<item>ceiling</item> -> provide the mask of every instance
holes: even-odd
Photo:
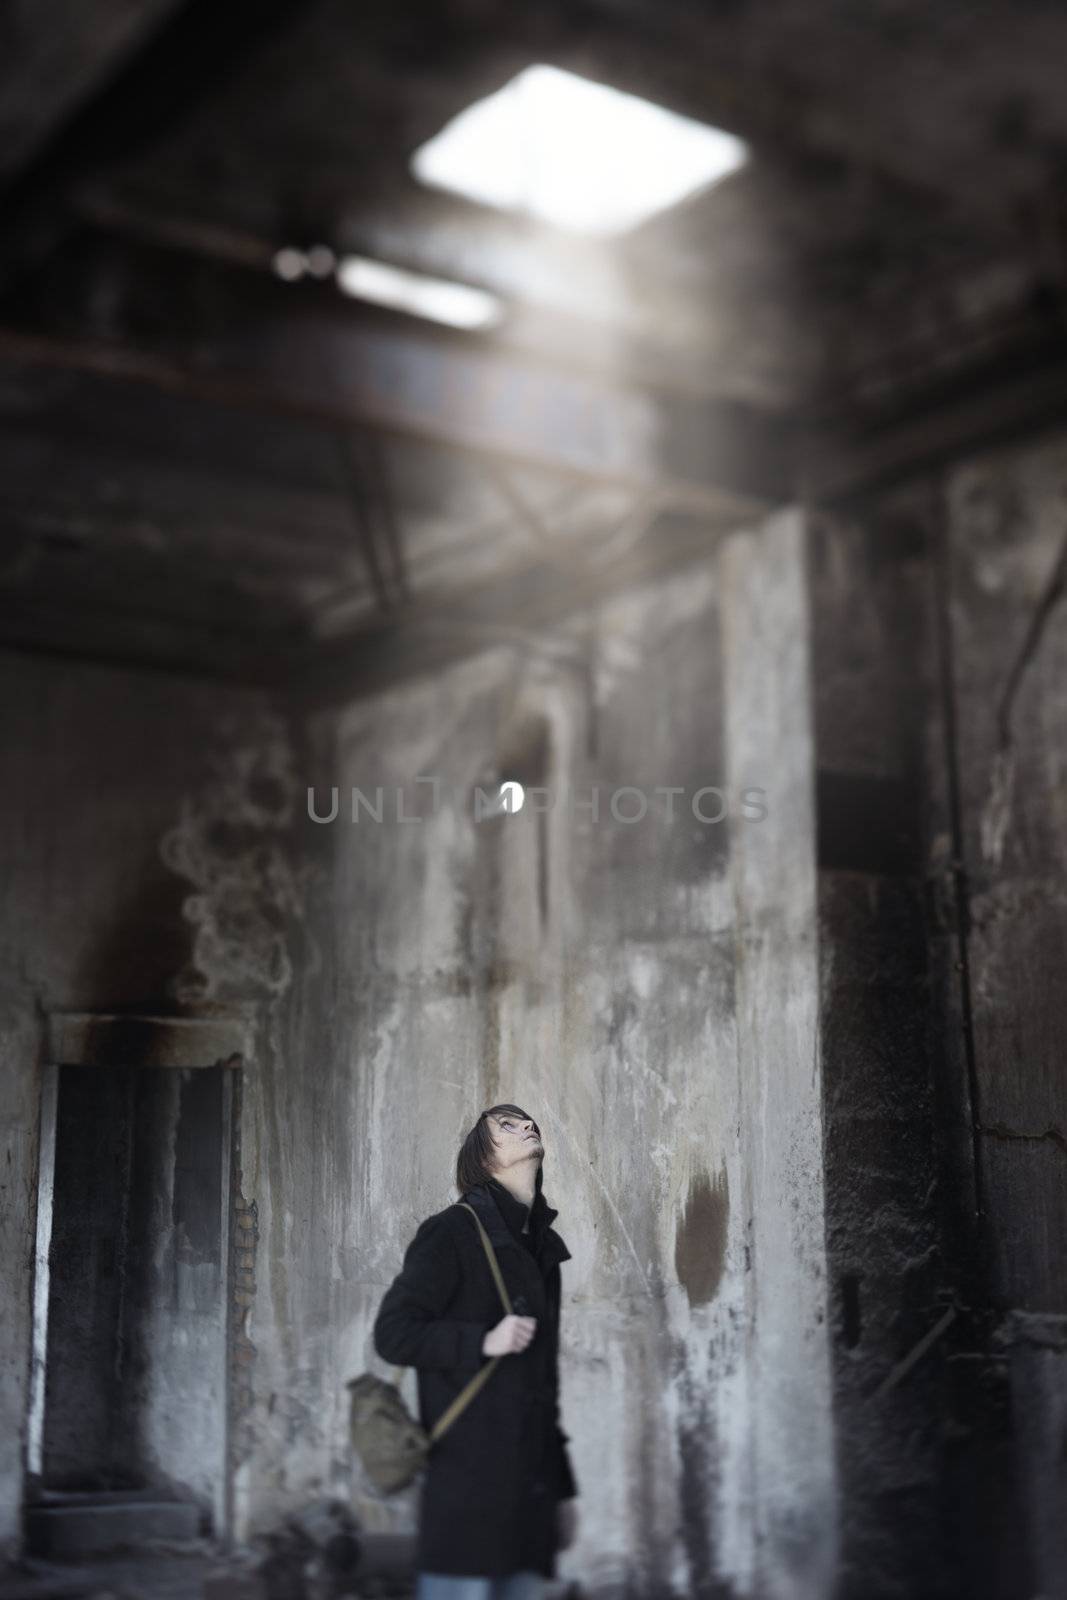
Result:
[[[223,10],[202,0],[66,0],[6,13],[0,72],[4,245],[0,250],[0,499],[7,527],[0,567],[0,633],[10,642],[258,678],[328,658],[343,681],[371,681],[449,619],[455,648],[496,628],[546,627],[574,599],[696,553],[730,520],[787,496],[798,453],[815,426],[850,435],[1060,340],[1065,238],[1061,194],[1067,139],[1067,12],[1038,0],[931,9],[915,0],[751,0],[556,3],[234,0]],[[420,187],[408,171],[411,152],[466,104],[543,59],[741,133],[753,154],[739,173],[617,240],[590,242]],[[270,265],[279,246],[318,243],[485,286],[503,298],[506,318],[492,335],[453,336],[345,300],[332,284],[279,282]]]

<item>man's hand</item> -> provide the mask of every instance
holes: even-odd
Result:
[[[574,1497],[557,1503],[557,1549],[562,1550],[568,1549],[574,1542],[577,1529],[577,1502]]]
[[[535,1318],[508,1314],[485,1335],[482,1346],[483,1353],[490,1356],[501,1356],[513,1353],[520,1353],[525,1350],[533,1338],[538,1324]]]

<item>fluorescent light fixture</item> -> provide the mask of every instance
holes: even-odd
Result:
[[[602,236],[620,233],[734,171],[747,158],[747,145],[729,133],[676,114],[640,98],[545,64],[525,69],[499,90],[465,109],[413,155],[412,170],[420,181],[498,208],[521,211],[567,231]]]
[[[485,329],[496,324],[502,315],[502,303],[493,295],[482,289],[406,270],[375,260],[358,256],[344,256],[338,264],[336,278],[342,290],[353,297],[465,330]]]

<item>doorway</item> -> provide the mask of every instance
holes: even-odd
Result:
[[[158,1065],[152,1054],[142,1063],[66,1062],[46,1068],[42,1113],[33,1384],[29,1438],[30,1498],[39,1504],[173,1505],[183,1507],[184,1527],[222,1537],[229,1532],[228,1483],[231,1155],[236,1060],[200,1065]]]

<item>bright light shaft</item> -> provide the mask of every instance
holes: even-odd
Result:
[[[620,233],[734,171],[747,158],[747,146],[732,134],[678,115],[645,100],[548,65],[527,67],[498,91],[463,110],[413,155],[412,171],[423,182],[499,208],[520,211],[565,230],[603,236]]]

